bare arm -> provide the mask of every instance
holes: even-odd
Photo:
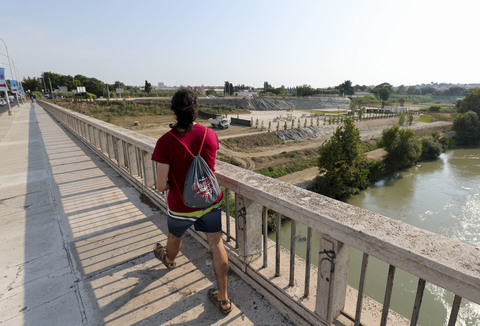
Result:
[[[156,186],[157,190],[161,192],[165,191],[170,189],[170,184],[169,186],[168,179],[169,166],[168,164],[158,163],[157,161],[157,167]]]

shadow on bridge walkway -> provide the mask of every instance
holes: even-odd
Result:
[[[229,292],[235,308],[230,315],[224,316],[207,300],[207,289],[215,285],[210,253],[192,238],[186,236],[176,269],[169,271],[155,259],[151,251],[155,242],[166,242],[166,215],[140,201],[140,194],[82,143],[67,132],[37,104],[27,103],[12,109],[14,115],[0,114],[0,210],[2,254],[0,258],[0,322],[9,325],[239,325],[290,325],[287,320],[235,274],[230,275]]]

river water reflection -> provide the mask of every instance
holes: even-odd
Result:
[[[480,248],[480,149],[455,149],[442,154],[438,160],[430,162],[423,162],[417,166],[395,174],[374,184],[366,190],[347,201],[348,203],[438,234],[467,243]],[[427,284],[418,325],[446,325],[453,300],[453,295],[431,284]],[[412,311],[418,279],[402,271],[397,269],[392,299],[391,308],[409,318]],[[383,298],[388,267],[386,263],[370,258],[366,282],[366,294],[382,302]],[[480,306],[463,300],[457,325],[480,326]],[[352,248],[349,277],[349,284],[357,289],[362,255]],[[297,227],[299,254],[304,255],[301,241],[306,235],[306,227]],[[282,229],[282,237],[288,242],[290,229],[288,222]],[[320,242],[314,239],[314,244]],[[314,254],[312,259],[317,261]],[[311,251],[318,250],[318,246]]]

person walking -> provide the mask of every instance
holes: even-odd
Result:
[[[228,279],[228,258],[222,238],[221,209],[223,195],[222,193],[214,204],[206,208],[193,208],[185,206],[182,195],[184,183],[192,158],[187,149],[177,142],[181,141],[195,154],[201,149],[200,154],[214,173],[216,154],[219,147],[217,134],[211,129],[195,123],[198,113],[198,99],[194,92],[187,89],[180,89],[172,96],[171,107],[176,120],[176,124],[170,124],[171,130],[158,139],[152,157],[157,164],[156,189],[161,192],[168,191],[167,199],[168,207],[168,237],[166,247],[158,243],[154,246],[154,254],[169,270],[176,266],[175,259],[181,248],[182,242],[182,235],[193,225],[195,230],[205,232],[213,258],[213,265],[218,287],[207,290],[210,301],[222,312],[227,314],[233,309],[227,293]],[[202,139],[205,139],[202,147]]]

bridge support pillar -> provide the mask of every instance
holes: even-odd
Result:
[[[317,286],[316,307],[315,311],[321,319],[325,321],[326,325],[330,325],[338,316],[344,307],[347,288],[348,269],[350,250],[349,246],[332,238],[323,233],[321,241],[319,255],[318,282]]]
[[[240,195],[236,194],[235,200],[236,216],[236,234],[238,247],[240,256],[244,258],[245,265],[261,256],[262,251],[262,206],[255,202]]]

